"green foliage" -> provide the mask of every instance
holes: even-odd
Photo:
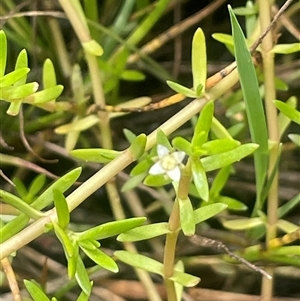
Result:
[[[18,115],[22,103],[29,103],[36,106],[55,100],[62,93],[63,87],[60,85],[52,85],[48,88],[45,84],[45,90],[37,92],[38,86],[39,86],[37,82],[27,83],[26,85],[27,76],[30,70],[27,66],[28,64],[27,54],[25,50],[21,51],[18,57],[14,70],[5,75],[5,71],[7,56],[7,47],[6,36],[3,30],[0,33],[1,54],[2,53],[0,64],[1,68],[0,89],[1,98],[10,103],[7,114],[14,116]],[[55,76],[54,72],[48,66],[49,62],[45,64],[44,77],[49,77],[48,83],[53,83],[53,76]]]
[[[247,114],[249,123],[249,127],[253,143],[258,143],[259,147],[254,156],[254,160],[256,176],[257,204],[257,209],[261,209],[264,200],[261,199],[262,192],[264,183],[266,179],[268,162],[268,137],[265,114],[263,108],[257,79],[250,52],[249,52],[243,33],[231,8],[229,8],[235,49],[235,56],[240,77],[240,81],[245,101]]]
[[[231,74],[211,89],[206,89],[207,65],[205,33],[200,27],[194,33],[191,44],[192,89],[168,79],[173,78],[149,56],[153,44],[142,45],[152,27],[163,17],[170,0],[159,0],[149,9],[150,1],[124,1],[113,9],[108,2],[100,7],[97,2],[59,1],[77,37],[69,36],[75,45],[71,55],[60,23],[53,18],[46,27],[44,21],[38,20],[35,32],[25,16],[9,20],[4,32],[0,30],[0,99],[8,108],[1,121],[1,145],[10,150],[2,141],[2,134],[9,137],[11,130],[20,132],[28,153],[12,149],[13,155],[1,154],[4,163],[15,166],[13,183],[15,187],[0,189],[0,199],[16,216],[0,219],[1,254],[9,255],[45,232],[53,232],[61,244],[67,261],[68,285],[79,285],[81,292],[76,301],[89,300],[92,293],[91,271],[96,267],[114,273],[119,271],[116,259],[144,271],[160,275],[165,281],[167,294],[181,300],[183,287],[195,286],[201,279],[184,272],[184,263],[176,258],[177,237],[181,231],[185,237],[195,235],[197,225],[210,228],[210,217],[222,222],[224,237],[231,231],[245,231],[245,237],[257,239],[269,234],[269,216],[263,209],[280,167],[279,156],[269,170],[269,154],[276,143],[268,141],[267,121],[272,120],[262,103],[267,86],[262,86],[267,74],[254,67],[249,49],[257,35],[260,7],[248,1],[245,6],[229,10],[233,36],[216,32],[212,37],[223,44],[235,56],[241,88],[227,92],[235,83]],[[110,128],[111,119],[124,115],[127,108],[145,105],[151,101],[150,97],[127,98],[136,96],[126,82],[143,81],[147,73],[165,81],[176,92],[196,100],[156,129],[149,135],[123,130],[128,143],[126,149],[118,150]],[[158,206],[164,208],[166,215],[162,221],[154,221],[144,226],[147,217],[126,217],[115,181],[115,176],[136,160],[122,189],[123,193],[140,186],[159,200],[145,209],[145,215]],[[223,191],[235,170],[234,164],[253,154],[256,183],[256,199],[252,216],[246,216],[248,207],[240,200],[224,195]],[[79,225],[71,222],[71,212],[102,186],[107,184],[107,192],[115,220],[97,225]],[[299,245],[284,246],[275,239],[267,242],[265,250],[259,245],[252,245],[235,253],[250,261],[270,262],[274,264],[299,266]],[[78,162],[94,162],[106,165],[92,176],[84,170],[82,183],[78,181],[82,169],[100,167],[96,164],[89,164],[66,171],[61,163],[55,181],[48,185],[47,176],[55,177],[46,169],[38,168],[38,162],[30,162],[45,149],[56,152],[60,156]],[[296,97],[292,96],[287,100],[272,100],[275,107],[280,111],[273,126],[279,128],[279,138],[283,137],[290,123],[300,123]],[[300,196],[297,195],[274,210],[277,220],[273,223],[277,230],[286,233],[298,232],[299,226],[289,221],[287,216],[299,205]],[[142,254],[130,252],[133,242],[149,240],[164,235],[164,257],[162,262]],[[37,282],[24,280],[24,284],[33,300],[50,301]],[[300,50],[299,43],[275,44],[270,54],[292,54]],[[116,237],[119,242],[125,242],[124,249],[115,251],[113,257],[106,252],[104,239]],[[214,113],[216,97],[220,100],[226,121],[218,120]],[[192,126],[187,132],[174,132],[193,115]],[[235,14],[244,16],[247,40],[244,36]],[[274,78],[275,88],[285,91],[289,88],[282,80]],[[0,6],[5,14],[15,9],[11,0]],[[292,142],[300,147],[300,135],[287,133]],[[27,48],[17,52],[15,64],[10,62],[17,44]],[[117,105],[118,114],[110,107],[105,111],[105,104]],[[86,257],[94,263],[94,267],[86,269]],[[63,135],[64,148],[57,144],[61,142],[57,135]],[[34,179],[24,168],[36,171]],[[243,218],[236,217],[231,211],[244,214]],[[34,81],[40,71],[41,81]],[[8,139],[8,146],[16,138]],[[60,82],[67,88],[62,96],[63,86]],[[225,255],[227,261],[236,262]],[[126,96],[121,95],[126,86]],[[32,35],[36,39],[32,47]],[[33,57],[35,64],[29,67]],[[224,70],[216,75],[224,76]],[[260,47],[256,50],[265,55]],[[12,116],[20,115],[19,121]],[[15,44],[10,52],[11,42]],[[152,186],[151,190],[142,185]],[[29,143],[24,142],[29,137]]]

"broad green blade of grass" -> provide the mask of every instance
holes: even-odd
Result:
[[[235,55],[237,64],[237,68],[239,73],[241,86],[246,106],[246,111],[248,119],[252,142],[256,143],[260,146],[254,154],[254,159],[256,179],[256,190],[257,196],[255,208],[260,209],[264,200],[261,198],[263,188],[267,173],[268,163],[268,136],[265,116],[259,91],[259,87],[254,66],[253,65],[251,55],[246,44],[246,41],[241,28],[230,6],[229,9],[230,16],[235,49]]]

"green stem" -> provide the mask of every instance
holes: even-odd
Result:
[[[273,39],[271,31],[262,42],[262,51],[265,94],[265,103],[269,137],[271,141],[276,142],[270,151],[268,175],[270,175],[276,164],[279,154],[279,134],[277,122],[277,110],[273,103],[276,98],[274,55],[271,51],[273,46]],[[278,172],[276,172],[274,179],[270,188],[267,202],[268,222],[266,234],[266,245],[272,239],[276,237],[277,210],[278,208]],[[267,28],[271,21],[270,10],[270,6],[269,1],[259,0],[259,15],[261,31],[263,32],[265,28]],[[273,294],[273,280],[263,276],[261,293],[262,301],[271,301]],[[268,273],[272,276],[274,275],[274,267],[269,267],[266,271]]]
[[[166,235],[166,240],[164,252],[164,257],[163,261],[164,267],[164,274],[166,290],[167,290],[168,301],[172,301],[177,300],[176,294],[175,283],[169,279],[173,275],[175,266],[176,248],[177,240],[180,229],[180,214],[179,203],[178,199],[186,199],[188,196],[190,181],[192,176],[190,166],[190,160],[188,160],[187,164],[182,170],[182,172],[178,187],[177,194],[171,214],[169,218],[169,229],[171,232]]]

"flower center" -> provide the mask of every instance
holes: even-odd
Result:
[[[161,159],[161,165],[164,170],[169,171],[173,170],[174,169],[178,166],[178,161],[172,154],[168,154],[170,155],[165,156],[162,158]]]

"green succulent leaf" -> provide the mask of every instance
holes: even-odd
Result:
[[[172,150],[172,147],[168,139],[168,138],[164,132],[160,129],[158,129],[156,134],[157,138],[157,144],[159,144],[164,146],[170,150]]]
[[[1,200],[22,212],[29,217],[34,219],[38,219],[43,216],[43,213],[33,208],[24,201],[18,197],[4,190],[0,190],[0,196]]]
[[[151,166],[152,164],[153,166],[153,161],[149,159],[146,159],[141,161],[131,170],[130,175],[131,176],[136,176],[142,174],[143,174],[148,171]]]
[[[139,217],[137,218],[133,218],[122,220],[115,221],[106,223],[89,229],[83,232],[79,233],[78,234],[78,239],[80,240],[91,239],[100,240],[109,237],[111,237],[130,230],[139,226],[145,222],[147,218],[143,217]]]
[[[25,76],[29,73],[30,69],[26,67],[25,67],[13,71],[5,75],[0,78],[0,88],[6,87],[14,84]]]
[[[114,159],[119,155],[122,153],[119,151],[111,150],[107,149],[103,149],[99,148],[101,149],[78,149],[72,150],[70,151],[70,155],[78,159],[79,159],[90,162],[104,163],[108,163]]]
[[[202,137],[202,143],[203,143],[207,140],[208,134],[210,130],[213,116],[214,108],[214,103],[210,101],[203,107],[203,108],[198,119],[194,132],[194,135],[192,139],[191,143],[193,147],[198,147],[202,145],[203,144],[199,145],[199,142],[197,138],[200,134],[201,136],[204,131],[205,134],[203,139]]]
[[[21,101],[17,101],[11,102],[8,109],[6,113],[11,116],[17,116],[19,114],[21,107],[22,103],[22,99]]]
[[[191,143],[186,139],[182,137],[178,136],[172,140],[172,143],[173,147],[177,149],[177,150],[184,151],[186,154],[191,155],[193,154],[192,149]]]
[[[52,62],[50,59],[46,59],[43,66],[43,85],[44,89],[47,89],[53,87],[57,85],[56,76],[55,70]]]
[[[300,147],[300,135],[296,134],[289,134],[288,136],[290,140],[298,146]]]
[[[244,211],[248,209],[248,207],[243,203],[242,202],[230,197],[224,196],[219,196],[217,199],[217,201],[225,204],[228,206],[228,209],[238,211]]]
[[[285,103],[278,100],[275,100],[274,103],[277,108],[286,116],[293,121],[298,124],[300,124],[300,112],[296,110],[296,109]]]
[[[198,97],[204,92],[207,74],[207,67],[206,48],[205,37],[203,32],[201,28],[198,28],[195,33],[193,37],[192,44],[192,65],[193,83],[193,87],[196,92],[196,97]]]
[[[78,240],[77,242],[79,246],[84,248],[87,249],[94,250],[100,247],[100,243],[96,240],[92,239],[88,240]]]
[[[129,69],[122,71],[121,77],[123,80],[132,81],[143,81],[145,79],[145,75],[141,72],[136,70],[127,70]]]
[[[6,87],[1,90],[2,95],[2,99],[4,99],[8,101],[17,101],[30,95],[36,92],[39,86],[37,82],[31,82],[33,83],[29,83],[19,86],[14,86]]]
[[[239,146],[241,144],[239,141],[231,139],[217,139],[215,140],[209,141],[205,143],[202,145],[202,149],[205,150],[207,155],[212,155],[232,150]]]
[[[214,203],[216,204],[212,204],[206,205],[195,210],[194,213],[194,218],[195,224],[198,224],[218,214],[223,211],[227,208],[227,205],[222,203]]]
[[[215,177],[213,182],[211,186],[210,192],[210,196],[213,198],[214,198],[219,195],[221,191],[225,185],[230,174],[231,170],[231,166],[229,165],[220,169]]]
[[[187,236],[191,236],[195,234],[195,224],[193,208],[190,199],[187,197],[186,199],[182,199],[178,198],[179,209],[180,213],[180,222],[183,233]]]
[[[92,288],[91,283],[89,280],[89,275],[88,277],[87,271],[82,260],[80,256],[78,256],[77,259],[77,263],[75,277],[80,287],[83,291],[83,292],[89,296],[91,293]]]
[[[297,257],[299,262],[300,246],[298,245],[299,246],[294,245],[296,246],[283,246],[279,248],[272,248],[268,250],[268,253],[272,256],[280,256],[278,255],[284,256],[288,256],[288,257],[292,256],[296,256],[296,259]],[[300,266],[299,263],[298,266]]]
[[[55,222],[51,223],[53,224],[55,234],[61,243],[65,252],[67,258],[69,258],[73,256],[74,252],[74,250],[72,242],[67,234],[64,229],[63,229]]]
[[[132,241],[130,242],[144,240],[166,234],[170,232],[168,225],[168,223],[164,222],[160,222],[162,223],[158,223],[141,226],[128,231],[120,234],[117,238],[118,241]]]
[[[240,146],[232,150],[221,153],[214,155],[209,156],[201,159],[201,162],[205,171],[210,171],[224,167],[238,161],[254,152],[258,147],[258,145],[253,143],[249,143]]]
[[[129,150],[131,153],[135,161],[136,160],[138,159],[144,154],[147,141],[147,136],[144,134],[140,134],[140,135],[136,137],[129,148]]]
[[[187,97],[194,98],[196,98],[196,94],[195,91],[191,90],[191,89],[177,83],[170,81],[165,82],[167,83],[170,88],[176,92],[181,94]]]
[[[82,291],[78,297],[76,301],[88,301],[89,299],[89,295],[88,295],[84,292]]]
[[[136,137],[136,135],[131,131],[125,128],[124,127],[123,132],[128,142],[132,143]]]
[[[30,281],[25,279],[24,282],[24,284],[27,290],[30,294],[34,301],[50,301],[50,300],[42,290],[34,281]]]
[[[169,279],[174,281],[180,284],[185,287],[192,287],[196,285],[200,282],[200,278],[183,272],[175,270],[173,274]]]
[[[286,116],[287,115],[282,112],[280,112],[278,116],[278,125],[280,138],[283,134],[291,123],[291,119]],[[285,104],[294,109],[296,109],[297,105],[297,99],[295,96],[291,96],[285,103]],[[276,103],[275,104],[276,106]]]
[[[273,47],[271,51],[271,52],[279,54],[289,54],[300,51],[300,43],[290,43],[288,44],[278,44]]]
[[[119,270],[117,265],[113,259],[105,253],[99,249],[91,249],[80,246],[80,247],[89,258],[95,262],[95,263],[112,272],[117,273],[118,271]]]
[[[297,225],[286,220],[280,219],[279,219],[276,224],[279,230],[284,231],[286,233],[290,233],[295,231],[299,229],[300,227]]]
[[[6,67],[7,57],[7,41],[5,33],[2,29],[0,32],[0,78],[4,76]]]
[[[285,216],[290,212],[297,206],[300,204],[300,193],[297,194],[297,195],[280,207],[278,209],[278,217],[279,219]]]
[[[133,176],[131,176],[125,183],[122,187],[121,191],[124,192],[128,191],[138,186],[144,179],[147,175],[147,172],[146,172]]]
[[[193,177],[193,181],[197,190],[199,197],[205,201],[209,201],[209,187],[205,170],[204,169],[201,162],[198,158],[196,158],[191,160],[191,168]]]
[[[15,69],[15,70],[28,67],[28,58],[27,53],[25,49],[23,49],[19,54],[16,62]],[[27,76],[25,76],[22,78],[13,85],[15,86],[20,86],[25,84],[27,79]]]
[[[38,194],[40,192],[44,185],[46,181],[46,176],[43,174],[39,174],[41,175],[36,176],[32,182],[31,182],[28,190],[28,194],[34,196]]]
[[[99,43],[94,40],[90,40],[90,41],[82,43],[82,45],[85,51],[90,54],[97,56],[102,56],[103,52],[103,48],[99,45]]]
[[[147,175],[143,182],[146,185],[152,187],[162,187],[162,186],[170,184],[173,181],[165,175],[163,174],[158,174],[156,175]]]
[[[32,205],[34,208],[39,210],[42,209],[53,202],[54,198],[53,191],[56,189],[60,190],[63,193],[73,185],[80,175],[83,168],[79,167],[72,170],[58,179],[33,202]]]
[[[114,254],[118,259],[127,264],[137,268],[143,269],[143,270],[163,276],[163,264],[151,258],[138,254],[125,251],[115,251]]]
[[[223,221],[223,226],[229,229],[234,230],[244,230],[256,227],[264,224],[264,222],[261,218],[257,217],[258,218],[246,218],[235,220],[231,220]]]
[[[58,221],[58,225],[63,229],[65,229],[68,225],[70,221],[70,216],[68,206],[65,198],[63,194],[60,190],[56,189],[54,189],[53,192],[54,202],[57,214]]]
[[[214,39],[223,44],[224,44],[231,53],[234,53],[234,45],[232,36],[228,34],[218,33],[213,33],[212,36]]]
[[[51,87],[38,92],[29,97],[32,98],[32,102],[35,104],[41,104],[46,103],[53,100],[57,99],[61,94],[64,88],[62,85],[56,85],[58,86]]]
[[[69,279],[74,279],[76,273],[77,265],[77,261],[80,256],[79,253],[79,249],[78,245],[76,241],[72,241],[73,249],[73,255],[70,257],[67,256],[67,253],[66,255],[67,261],[67,265],[68,275]]]

